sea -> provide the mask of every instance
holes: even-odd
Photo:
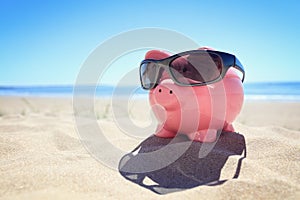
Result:
[[[300,82],[265,82],[263,83],[244,83],[245,99],[251,101],[293,101],[300,102]],[[53,85],[51,86],[0,86],[0,96],[27,96],[50,97],[74,97],[74,85]],[[105,85],[100,85],[96,87],[92,87],[94,92],[93,94],[97,97],[110,97],[115,94],[127,96],[132,94],[140,98],[147,98],[148,92],[137,86],[135,87],[123,86],[125,87],[117,87]]]

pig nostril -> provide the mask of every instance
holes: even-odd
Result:
[[[160,92],[163,90],[159,89],[159,93]]]
[[[169,93],[172,94],[173,92],[171,89]]]

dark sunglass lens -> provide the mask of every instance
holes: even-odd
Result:
[[[183,84],[193,84],[204,83],[216,80],[220,76],[222,69],[222,61],[221,57],[216,54],[212,53],[204,52],[195,52],[177,58],[171,62],[170,67],[172,73],[175,78],[179,82]]]
[[[143,63],[140,68],[140,71],[141,83],[144,89],[150,89],[155,85],[156,81],[157,69],[156,64],[151,62],[146,62],[148,63]]]

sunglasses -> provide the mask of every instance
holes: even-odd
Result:
[[[166,72],[168,73],[170,78],[177,84],[181,86],[201,86],[211,84],[219,81],[223,79],[227,71],[232,67],[238,70],[242,73],[242,83],[244,80],[245,72],[243,67],[239,60],[233,55],[228,53],[210,50],[193,50],[176,54],[166,58],[158,60],[152,59],[146,59],[141,62],[139,71],[141,84],[144,89],[149,90],[155,88],[159,84]]]

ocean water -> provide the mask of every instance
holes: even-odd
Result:
[[[265,83],[245,83],[244,85],[245,99],[248,100],[265,100],[286,101],[300,101],[300,82],[267,82]]]
[[[284,101],[300,101],[300,82],[267,82],[265,83],[244,83],[245,100],[261,100]],[[0,86],[0,96],[30,96],[53,97],[73,97],[73,85],[66,85],[64,86]],[[128,95],[133,93],[137,96],[141,98],[146,98],[148,93],[148,92],[140,88],[134,87],[126,87],[116,88],[112,86],[98,86],[96,89],[94,94],[98,97],[111,97],[114,93],[120,95]],[[85,87],[86,90],[89,87]]]

